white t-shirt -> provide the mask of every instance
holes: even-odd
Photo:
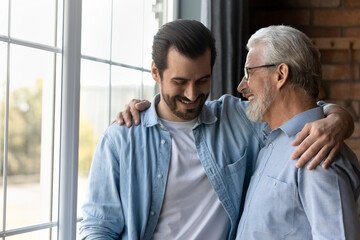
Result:
[[[161,239],[225,239],[230,225],[230,220],[219,200],[208,179],[202,166],[196,150],[192,128],[198,119],[187,122],[172,122],[161,119],[162,122],[170,132],[172,139],[171,159],[170,164],[165,195],[161,212],[159,217],[159,221],[153,237],[154,240]]]

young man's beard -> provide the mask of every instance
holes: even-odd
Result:
[[[205,95],[206,94],[200,94],[197,99],[196,101],[199,101],[198,107],[193,109],[185,109],[185,111],[181,111],[177,110],[177,104],[176,106],[177,101],[182,99],[185,101],[190,101],[186,98],[178,95],[171,97],[168,95],[164,95],[162,92],[162,96],[165,102],[173,114],[182,119],[188,121],[192,120],[197,117],[200,113],[205,102],[209,94]]]

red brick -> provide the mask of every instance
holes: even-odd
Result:
[[[345,142],[357,156],[357,157],[360,163],[360,139],[358,138],[351,138],[346,140],[345,141]]]
[[[340,0],[325,0],[327,1],[321,0],[271,0],[273,1],[265,0],[255,0],[250,1],[251,6],[258,7],[278,7],[276,8],[283,7],[339,7],[340,5]]]
[[[360,63],[360,50],[353,50],[351,53],[350,50],[322,50],[320,51],[321,55],[321,60],[323,64],[332,63],[346,63],[350,65],[351,57],[354,65]],[[354,70],[355,78],[357,72],[355,68]]]
[[[275,10],[273,11],[269,10],[265,11],[261,10],[259,11],[255,11],[253,18],[254,19],[254,23],[255,25],[266,26],[274,24],[295,25],[309,25],[310,21],[310,11],[304,10]]]
[[[360,63],[360,50],[354,50],[352,54],[353,54],[353,58],[352,56],[354,63]]]
[[[360,28],[346,28],[345,30],[344,28],[344,33],[345,37],[360,37]]]
[[[340,27],[303,27],[298,29],[302,31],[311,38],[328,37],[341,37],[342,32]]]
[[[314,25],[319,26],[356,26],[360,25],[360,9],[347,9],[345,10],[341,9],[337,9],[335,10],[315,10],[314,13]]]
[[[350,52],[347,50],[322,50],[321,53],[321,57],[322,63],[346,63],[350,62]]]
[[[333,99],[347,99],[349,98],[353,100],[360,100],[360,84],[358,83],[330,83],[328,86],[329,90],[328,93],[328,97],[330,100]]]
[[[360,5],[360,1],[358,0],[344,0],[344,6],[349,7],[357,7],[355,6],[359,7]]]
[[[355,78],[359,75],[357,73],[357,68],[354,67],[352,70],[353,72],[353,76],[350,71],[350,67],[348,64],[344,65],[343,64],[339,65],[329,65],[323,64],[322,67],[322,78],[325,80],[352,80],[350,79]]]
[[[283,0],[283,2],[285,6],[302,7],[339,7],[340,5],[340,0],[325,0],[327,1],[321,0]]]
[[[356,121],[355,124],[355,128],[353,133],[351,137],[352,138],[360,138],[360,122],[358,121]],[[358,145],[358,149],[360,150],[360,145]],[[356,120],[358,120],[357,118]]]

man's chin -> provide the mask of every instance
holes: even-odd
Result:
[[[197,109],[190,109],[192,110],[188,110],[184,112],[185,111],[177,111],[176,110],[175,115],[178,117],[184,120],[189,121],[190,121],[196,118],[199,114],[199,110]]]

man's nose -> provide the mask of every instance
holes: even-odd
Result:
[[[246,76],[244,76],[239,84],[237,88],[237,91],[240,92],[244,89],[248,87],[246,78],[244,77]]]
[[[186,87],[185,92],[184,94],[186,98],[187,98],[191,101],[195,101],[197,99],[198,95],[198,90],[195,86],[194,84],[188,84],[190,85]]]

